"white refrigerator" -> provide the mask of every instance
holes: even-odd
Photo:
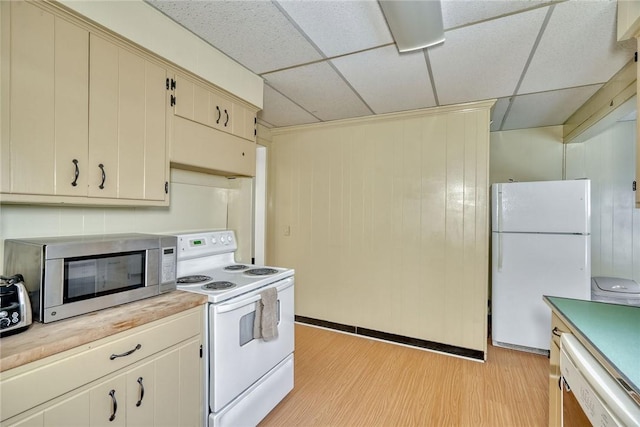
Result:
[[[590,241],[590,180],[585,180],[501,183],[492,185],[492,227],[491,336],[494,345],[532,352],[546,354],[550,348],[551,332],[551,311],[543,301],[543,295],[589,300],[591,268]]]

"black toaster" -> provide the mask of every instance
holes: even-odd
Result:
[[[24,278],[20,273],[10,277],[0,276],[0,336],[8,335],[26,330],[32,322],[32,314],[30,302],[28,294],[24,284]]]

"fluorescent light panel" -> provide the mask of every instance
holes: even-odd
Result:
[[[395,41],[399,52],[405,52],[424,48],[445,42],[440,0],[424,0],[420,1],[402,0],[381,0],[379,3]]]

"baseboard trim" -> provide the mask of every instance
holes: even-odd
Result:
[[[297,322],[345,332],[409,346],[450,354],[457,356],[484,361],[484,354],[482,351],[469,349],[441,343],[398,335],[369,329],[356,326],[347,325],[329,321],[296,315],[294,320]]]

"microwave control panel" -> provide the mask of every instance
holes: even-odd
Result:
[[[161,283],[175,282],[176,276],[176,247],[162,247],[161,272]]]

